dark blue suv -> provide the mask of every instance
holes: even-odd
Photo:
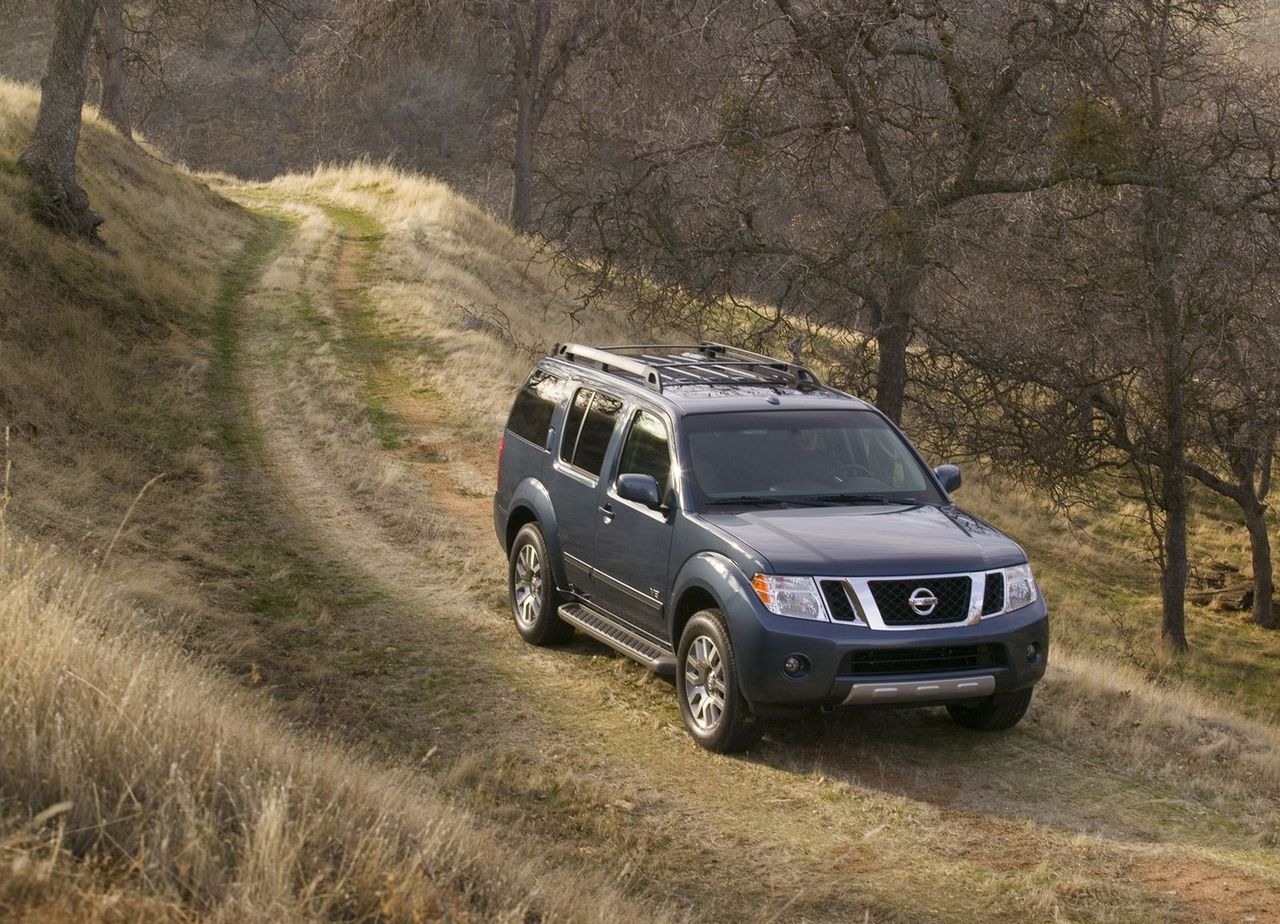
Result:
[[[702,746],[719,751],[743,749],[757,740],[760,719],[807,707],[943,704],[960,725],[983,730],[1007,729],[1022,719],[1048,655],[1047,611],[1022,548],[991,526],[955,507],[947,494],[961,484],[956,466],[931,470],[897,428],[870,404],[825,386],[804,366],[712,343],[694,345],[597,348],[561,344],[535,368],[516,398],[503,440],[494,510],[497,535],[509,557],[509,592],[516,628],[533,645],[563,643],[577,628],[658,671],[672,675],[687,729]]]

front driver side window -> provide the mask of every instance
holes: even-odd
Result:
[[[619,474],[643,474],[652,476],[659,486],[660,496],[665,497],[670,488],[671,462],[668,436],[664,422],[654,414],[641,410],[635,416],[623,448],[620,462],[617,470]]]

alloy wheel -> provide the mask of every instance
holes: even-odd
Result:
[[[700,730],[708,732],[716,728],[724,711],[726,690],[721,654],[714,641],[706,635],[699,635],[694,639],[686,657],[684,677],[684,690],[692,720]]]
[[[530,628],[535,624],[542,609],[543,601],[543,581],[540,558],[537,548],[531,543],[523,546],[517,556],[514,587],[514,606],[515,618],[522,627]]]

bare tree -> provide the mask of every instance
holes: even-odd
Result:
[[[119,69],[123,68],[121,0],[99,0],[54,0],[53,32],[36,124],[30,141],[19,160],[38,190],[36,210],[39,216],[57,228],[94,240],[104,218],[91,210],[88,196],[76,179],[76,159],[88,79],[88,60],[95,25],[100,9],[105,9],[102,24],[103,48],[112,54],[111,76],[104,84],[105,99],[128,129],[124,82]],[[207,14],[215,9],[239,11],[242,5],[235,0],[156,0],[151,9],[186,14]],[[248,8],[280,31],[285,21],[298,19],[297,0],[248,0]]]
[[[533,214],[537,140],[548,110],[557,96],[568,70],[584,49],[593,45],[604,35],[609,20],[600,3],[589,0],[572,4],[559,0],[492,0],[483,5],[493,30],[507,48],[510,62],[510,93],[515,112],[513,164],[513,189],[510,213],[511,224],[521,231],[530,228]]]
[[[1088,161],[1065,161],[1050,142],[1066,118],[1079,50],[1099,12],[1093,4],[1028,0],[1003,6],[974,2],[844,4],[819,0],[774,0],[769,4],[705,4],[679,36],[686,46],[683,107],[654,113],[632,140],[633,164],[614,168],[615,182],[601,184],[598,165],[582,187],[604,187],[597,197],[566,195],[561,207],[585,240],[594,235],[605,262],[625,253],[711,304],[737,289],[798,313],[840,322],[870,334],[877,405],[899,420],[907,393],[909,347],[926,319],[930,280],[942,286],[954,266],[953,242],[974,211],[997,207],[1007,197],[1086,178],[1099,183],[1128,183],[1132,170]],[[634,112],[637,89],[625,87],[626,97],[609,101]],[[589,126],[599,148],[599,123]]]
[[[1250,324],[1246,336],[1231,340],[1224,351],[1232,365],[1216,380],[1208,411],[1199,418],[1197,451],[1188,464],[1189,475],[1207,487],[1238,505],[1249,536],[1253,583],[1252,620],[1263,628],[1280,629],[1280,619],[1274,607],[1274,582],[1267,499],[1271,487],[1277,439],[1280,434],[1280,337],[1276,336],[1280,318],[1272,316],[1263,323]]]
[[[517,229],[527,230],[533,223],[539,145],[543,124],[573,66],[589,50],[601,44],[626,19],[642,14],[643,4],[614,3],[609,0],[406,0],[390,4],[376,0],[349,0],[345,7],[346,41],[358,58],[387,58],[408,54],[426,55],[466,35],[492,63],[504,85],[504,94],[513,119],[511,163],[513,186],[508,218]]]
[[[127,30],[125,20],[125,6],[123,0],[101,0],[96,37],[95,55],[100,92],[99,108],[103,117],[127,139],[132,139],[133,127],[129,99]]]
[[[36,123],[31,140],[19,160],[38,189],[38,214],[51,225],[75,234],[94,239],[103,219],[91,210],[88,195],[77,182],[75,163],[81,128],[81,118],[87,83],[87,57],[99,0],[55,0],[53,35]]]
[[[1134,177],[1127,186],[1068,186],[1033,198],[1026,211],[1033,219],[999,240],[1000,252],[977,277],[989,290],[956,302],[951,317],[938,318],[930,335],[977,376],[953,372],[958,400],[936,413],[966,415],[972,441],[1015,465],[1042,466],[1041,481],[1052,486],[1113,464],[1129,470],[1137,481],[1161,574],[1162,636],[1176,651],[1187,648],[1185,598],[1189,571],[1188,532],[1193,477],[1240,504],[1251,532],[1256,581],[1269,604],[1271,567],[1265,532],[1265,498],[1276,437],[1274,336],[1280,257],[1271,216],[1278,206],[1276,116],[1256,104],[1256,83],[1243,78],[1221,49],[1236,20],[1230,5],[1140,1],[1111,7],[1092,90],[1077,99],[1075,123],[1058,139],[1073,155],[1122,168]]]

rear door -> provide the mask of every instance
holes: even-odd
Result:
[[[669,425],[662,415],[639,407],[630,411],[616,464],[611,465],[595,535],[597,558],[592,583],[595,603],[623,621],[666,644],[664,599],[673,529],[670,506],[674,491],[672,452]],[[650,474],[658,482],[660,495],[667,501],[659,511],[618,497],[617,478],[623,474]]]
[[[601,495],[600,477],[611,447],[617,422],[623,406],[621,399],[589,386],[580,386],[570,400],[556,456],[548,482],[556,513],[567,577],[573,590],[584,595],[591,594],[591,574],[594,563],[594,541]]]

